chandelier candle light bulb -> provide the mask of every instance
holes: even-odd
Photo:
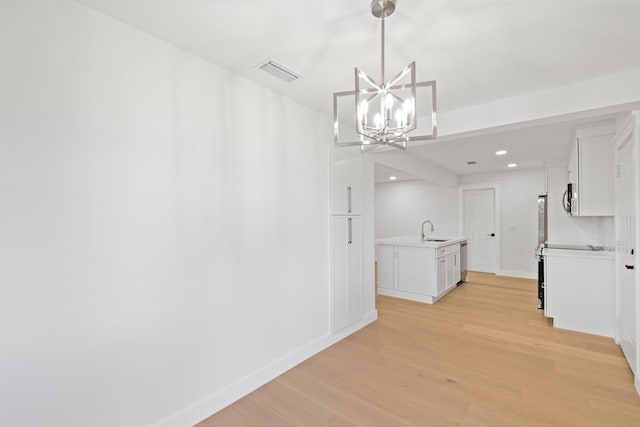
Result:
[[[367,124],[368,103],[364,100],[363,100],[360,107],[359,114],[359,115],[361,122],[362,127],[365,128]]]
[[[406,120],[406,116],[401,109],[397,109],[395,113],[395,117],[397,124],[397,125],[399,128],[403,126]]]
[[[374,117],[374,125],[377,129],[381,128],[382,122],[382,117],[380,113],[376,113]]]

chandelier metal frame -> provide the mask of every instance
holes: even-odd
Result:
[[[437,135],[436,81],[416,82],[416,69],[415,62],[411,63],[389,81],[385,81],[385,19],[395,11],[397,0],[373,0],[371,6],[372,14],[381,20],[381,83],[377,83],[373,78],[355,67],[355,91],[337,92],[333,94],[334,124],[334,142],[336,146],[346,147],[351,146],[359,146],[365,151],[386,145],[405,150],[408,142],[430,140],[435,139]],[[338,107],[340,97],[354,97],[356,113],[355,130],[360,140],[339,142],[340,126]],[[418,128],[418,118],[416,107],[418,88],[431,89],[431,134],[411,136],[407,134]],[[374,107],[375,114],[372,126],[368,118],[368,114],[370,106]],[[393,112],[393,107],[397,102],[401,106],[395,109],[395,118]],[[408,92],[410,97],[401,97]],[[410,82],[403,83],[408,77]]]

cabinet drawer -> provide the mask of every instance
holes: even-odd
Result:
[[[461,244],[458,243],[450,245],[443,247],[437,248],[436,251],[436,258],[438,258],[460,251],[460,245]]]

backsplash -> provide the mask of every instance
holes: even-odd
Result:
[[[615,244],[614,217],[574,217],[567,216],[566,220],[572,222],[574,227],[562,229],[554,228],[553,232],[549,231],[549,241],[555,243],[574,243],[598,245],[604,246],[612,251]]]

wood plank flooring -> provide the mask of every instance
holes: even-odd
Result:
[[[620,350],[611,339],[553,328],[537,307],[536,281],[476,273],[470,275],[470,280],[433,306],[382,296],[377,297],[378,321],[299,365],[237,402],[202,422],[199,426],[483,426],[640,426],[640,400],[633,386],[633,378]]]

